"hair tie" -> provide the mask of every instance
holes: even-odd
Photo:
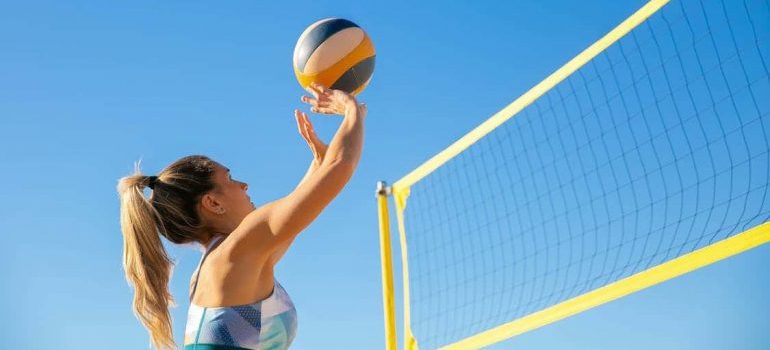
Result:
[[[154,190],[154,188],[158,180],[158,177],[156,176],[148,176],[148,186],[149,188]]]

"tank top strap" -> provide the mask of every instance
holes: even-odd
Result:
[[[192,301],[195,291],[196,291],[200,273],[202,265],[205,259],[210,252],[213,246],[224,238],[226,236],[220,235],[213,237],[206,247],[196,270],[196,275],[194,284],[189,297],[190,301]]]

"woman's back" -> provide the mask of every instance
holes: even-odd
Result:
[[[184,344],[186,350],[242,349],[277,350],[287,349],[296,335],[297,323],[296,310],[289,296],[277,280],[273,279],[273,287],[272,292],[266,299],[253,303],[230,306],[202,306],[191,301],[185,332]],[[195,297],[198,284],[198,279],[207,256],[222,237],[220,236],[211,241],[202,258],[192,287],[191,300]]]

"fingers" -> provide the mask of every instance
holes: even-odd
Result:
[[[312,83],[305,88],[314,98],[307,96],[302,96],[301,99],[302,102],[310,104],[314,106],[318,105],[318,100],[323,96],[323,91],[319,85],[315,83]]]
[[[316,86],[314,83],[312,83],[304,88],[307,91],[315,97],[318,98],[321,93],[321,92]]]
[[[311,123],[307,117],[307,115],[305,115],[305,126],[308,136],[313,143],[319,143],[321,142],[314,130],[312,123]]]
[[[307,114],[298,110],[295,110],[295,117],[297,124],[298,130],[303,137],[309,142],[314,144],[319,141],[312,124]]]
[[[301,101],[310,105],[313,107],[327,108],[331,107],[333,103],[328,99],[323,97],[322,95],[320,99],[315,99],[308,96],[301,96]]]
[[[300,116],[303,122],[303,126],[307,128],[312,132],[313,130],[312,124],[309,119],[307,115],[307,114],[300,112]]]
[[[318,105],[318,99],[315,99],[308,96],[301,96],[301,102],[303,102],[311,105],[314,106]]]
[[[324,86],[314,82],[312,82],[305,88],[314,97],[306,96],[302,96],[301,101],[310,105],[312,112],[322,114],[340,114],[338,103],[336,105],[332,94],[337,90],[332,90]]]
[[[303,126],[303,127],[308,138],[308,141],[314,145],[315,144],[312,130],[309,124],[305,123]]]
[[[295,115],[295,120],[297,124],[298,131],[302,137],[307,139],[306,134],[305,136],[302,118],[302,112],[299,112],[301,111],[295,109],[294,113]]]
[[[312,125],[309,121],[307,114],[304,113],[298,110],[295,110],[295,116],[297,120],[298,126],[300,133],[303,137],[308,145],[315,159],[319,157],[319,152],[316,141],[317,139],[312,129]]]
[[[308,115],[302,112],[299,112],[299,117],[302,123],[302,126],[308,134],[308,136],[314,136],[313,133],[313,129],[312,124],[307,116]]]
[[[332,108],[328,107],[316,106],[312,107],[311,106],[311,111],[315,113],[324,114],[337,114],[337,111]]]
[[[306,88],[305,86],[305,90],[312,94],[315,98],[319,98],[319,96],[327,94],[331,91],[330,90],[322,85],[319,84],[314,82],[311,82]]]
[[[321,94],[325,94],[329,92],[331,90],[326,87],[322,85],[315,82],[311,82],[309,85],[309,88],[316,92],[320,95]]]

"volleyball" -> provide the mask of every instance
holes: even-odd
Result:
[[[348,20],[339,18],[328,18],[316,22],[309,26],[300,36],[295,46],[293,58],[293,68],[298,81],[303,88],[314,82],[330,88],[344,91],[353,95],[360,93],[368,84],[372,76],[375,62],[375,49],[371,40],[364,30],[354,23]]]

